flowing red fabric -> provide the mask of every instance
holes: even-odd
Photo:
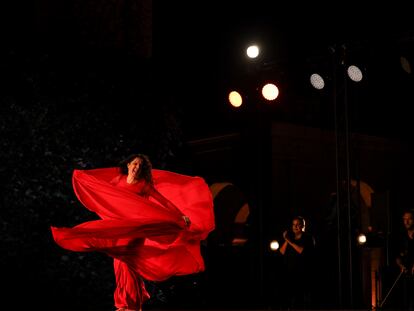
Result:
[[[182,213],[191,219],[191,226],[186,228],[180,213],[167,209],[150,197],[146,198],[128,190],[114,185],[112,181],[117,178],[121,178],[118,168],[102,168],[89,170],[75,170],[73,174],[73,188],[79,200],[85,207],[99,215],[100,220],[89,221],[70,228],[51,227],[54,239],[58,245],[68,250],[82,252],[98,251],[104,252],[128,265],[131,270],[148,280],[157,281],[162,281],[174,275],[182,275],[196,273],[205,270],[204,262],[200,252],[200,241],[206,239],[208,235],[214,228],[213,199],[208,186],[202,178],[183,175],[163,170],[153,169],[154,188],[164,197],[174,204]]]

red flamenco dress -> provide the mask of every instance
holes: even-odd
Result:
[[[115,306],[121,308],[140,310],[143,302],[150,297],[141,278],[153,281],[163,281],[174,275],[185,275],[204,271],[205,267],[200,251],[200,241],[205,239],[214,228],[213,199],[208,186],[202,178],[188,176],[162,170],[152,169],[154,184],[148,191],[148,185],[143,182],[132,184],[126,183],[126,175],[121,175],[118,168],[103,168],[88,170],[75,170],[72,179],[74,190],[79,200],[84,206],[98,215],[101,219],[83,223],[71,228],[63,228],[51,227],[54,241],[64,249],[79,252],[101,251],[114,258],[114,266],[116,281],[114,296]],[[186,228],[182,215],[189,216],[192,226]]]

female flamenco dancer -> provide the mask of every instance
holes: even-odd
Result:
[[[54,241],[64,249],[79,252],[101,251],[114,258],[114,267],[116,286],[114,293],[114,304],[118,311],[141,311],[143,303],[150,297],[145,288],[144,279],[152,281],[163,281],[174,275],[184,275],[200,272],[205,269],[204,262],[200,252],[200,241],[205,239],[214,228],[213,200],[208,186],[202,178],[183,175],[163,170],[153,169],[149,158],[142,154],[133,154],[120,163],[119,167],[115,167],[83,170],[74,170],[72,180],[74,190],[79,200],[84,206],[98,215],[102,219],[86,222],[70,228],[51,227]]]

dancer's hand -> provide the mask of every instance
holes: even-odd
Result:
[[[190,218],[187,216],[183,215],[182,217],[185,223],[186,227],[190,227],[191,223]]]

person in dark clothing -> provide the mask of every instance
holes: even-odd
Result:
[[[312,235],[305,231],[305,221],[303,217],[299,216],[295,216],[292,220],[291,230],[286,230],[283,234],[284,242],[280,248],[280,252],[283,256],[284,272],[285,273],[283,286],[285,294],[284,296],[287,300],[288,307],[295,309],[304,309],[310,307],[311,299],[311,288],[310,284],[312,277],[311,273],[313,268],[313,261],[315,246],[315,241]]]
[[[404,310],[408,310],[413,311],[414,309],[414,210],[408,210],[403,212],[403,217],[402,217],[404,228],[404,232],[400,237],[397,243],[397,251],[395,259],[397,265],[402,273],[402,301]]]

